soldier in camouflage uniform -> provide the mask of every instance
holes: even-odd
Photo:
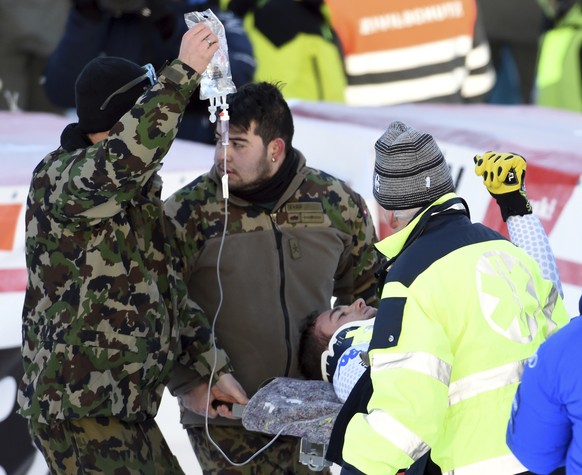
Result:
[[[210,329],[203,313],[188,297],[175,250],[175,231],[163,212],[161,181],[157,171],[173,140],[186,105],[217,47],[217,38],[201,23],[184,35],[179,57],[163,70],[157,82],[153,70],[120,58],[96,58],[82,72],[76,84],[78,123],[69,125],[62,133],[60,147],[42,160],[34,171],[26,210],[26,251],[28,281],[23,312],[23,358],[25,374],[19,388],[20,413],[28,420],[33,440],[43,454],[52,473],[109,473],[172,474],[183,473],[154,420],[171,370],[176,363],[207,376],[213,359]],[[244,392],[230,373],[232,369],[223,351],[218,351],[216,395],[223,397],[222,391],[245,403]]]
[[[302,319],[312,310],[329,308],[332,297],[337,297],[337,304],[346,304],[361,296],[370,304],[376,304],[375,273],[381,264],[373,245],[376,239],[372,218],[362,197],[343,182],[324,172],[308,167],[302,154],[292,147],[293,127],[292,115],[277,86],[267,83],[247,84],[229,97],[230,140],[225,154],[222,129],[218,126],[214,165],[211,170],[171,196],[166,202],[166,212],[175,222],[184,250],[189,295],[201,306],[207,316],[214,317],[220,302],[221,307],[216,319],[216,334],[232,360],[239,381],[250,396],[266,381],[276,376],[301,377],[298,365],[298,351]],[[299,463],[299,439],[283,436],[248,464],[236,468],[226,461],[207,439],[202,416],[183,409],[182,420],[205,474],[239,474],[310,473],[309,468]],[[271,440],[271,436],[246,432],[239,422],[219,417],[210,422],[210,435],[235,463],[243,462]],[[221,183],[225,170],[228,175],[230,197],[226,201]],[[174,373],[170,385],[181,384],[178,373]],[[220,268],[221,287],[217,279],[217,264]]]

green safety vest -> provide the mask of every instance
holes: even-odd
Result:
[[[582,112],[582,85],[581,62],[582,34],[582,6],[577,2],[556,26],[544,34],[541,39],[536,81],[537,96],[536,103],[538,105]]]
[[[316,101],[345,102],[345,90],[347,83],[341,54],[336,44],[322,35],[300,32],[291,40],[280,46],[276,45],[256,28],[254,22],[254,15],[251,11],[244,17],[244,25],[252,44],[257,63],[254,80],[281,83],[283,86],[281,91],[286,99],[299,99]]]

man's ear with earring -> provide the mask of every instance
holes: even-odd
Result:
[[[274,163],[281,159],[277,157],[284,157],[285,151],[285,142],[280,138],[275,138],[269,145],[268,151],[271,156],[271,162]]]

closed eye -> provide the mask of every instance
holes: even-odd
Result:
[[[347,314],[343,311],[345,307],[341,306],[342,307],[337,307],[331,312],[329,317],[330,321],[333,321],[334,319],[339,320],[345,316]]]

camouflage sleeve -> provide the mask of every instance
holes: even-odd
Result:
[[[178,359],[179,364],[193,372],[193,377],[203,378],[207,380],[214,366],[214,384],[223,373],[232,373],[233,369],[226,353],[216,342],[210,325],[202,309],[189,298],[185,297],[180,313],[181,341],[182,351]]]
[[[377,306],[379,302],[376,292],[377,284],[376,272],[382,267],[383,262],[374,245],[377,241],[377,236],[372,217],[369,209],[364,199],[352,190],[350,196],[349,212],[351,216],[350,220],[352,228],[353,246],[347,267],[344,272],[351,272],[350,281],[354,283],[351,291],[337,286],[334,293],[337,298],[336,305],[348,305],[358,298],[363,298],[368,305]],[[336,276],[336,282],[342,282],[341,276]]]
[[[161,166],[161,162],[174,140],[179,122],[191,95],[199,83],[200,77],[195,71],[177,59],[161,71],[158,82],[140,97],[135,106],[122,117],[111,129],[106,139],[70,155],[54,164],[50,170],[51,192],[48,196],[49,207],[57,217],[73,218],[89,220],[93,223],[116,215],[126,202],[134,198],[148,180]]]
[[[167,386],[168,389],[173,396],[178,397],[184,394],[203,383],[208,383],[208,378],[205,378],[192,369],[184,366],[178,363],[176,363],[173,368]]]

